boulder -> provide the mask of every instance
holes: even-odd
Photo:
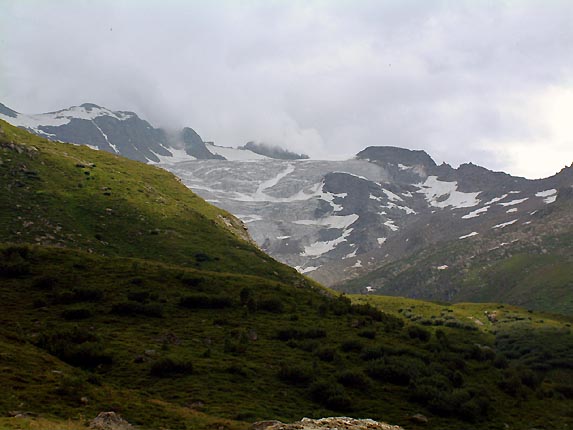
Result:
[[[346,417],[329,417],[318,419],[303,418],[301,421],[289,424],[285,424],[278,421],[265,421],[254,423],[252,429],[257,430],[342,430],[404,430],[400,427],[368,419],[357,419]]]
[[[97,417],[90,421],[89,428],[93,430],[133,430],[133,426],[123,419],[117,414],[114,412],[101,412]]]
[[[428,419],[427,417],[421,414],[416,414],[412,416],[411,415],[410,420],[413,422],[419,424],[427,424],[429,420]]]

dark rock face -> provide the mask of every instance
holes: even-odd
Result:
[[[396,164],[400,164],[408,166],[420,165],[428,168],[437,166],[432,158],[423,150],[411,150],[397,147],[387,146],[377,146],[375,147],[368,147],[356,155],[357,158],[364,159],[375,162],[377,161],[385,163]]]
[[[0,114],[2,114],[8,117],[12,118],[16,118],[18,114],[14,111],[6,106],[4,104],[0,103]]]
[[[273,145],[269,145],[264,143],[258,143],[250,141],[245,144],[241,149],[245,149],[264,156],[275,159],[290,160],[294,160],[309,159],[309,156],[305,154],[298,154]]]
[[[112,111],[92,103],[86,103],[78,106],[58,111],[36,115],[22,115],[0,104],[0,118],[47,138],[60,141],[88,145],[95,148],[127,157],[134,160],[145,162],[160,162],[160,157],[172,157],[172,148],[180,146],[180,138],[175,138],[164,130],[153,126],[132,112],[122,111]],[[186,152],[193,157],[200,159],[225,159],[209,152],[201,138],[195,131],[187,127],[179,133],[185,145]]]
[[[187,154],[198,159],[215,159],[224,160],[225,158],[221,156],[216,154],[212,154],[207,148],[201,137],[192,129],[188,127],[185,127],[182,132],[182,139],[185,145],[185,150]]]

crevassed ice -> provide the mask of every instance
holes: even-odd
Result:
[[[265,156],[246,149],[241,149],[228,147],[224,147],[211,144],[206,144],[206,146],[211,153],[222,156],[230,161],[266,160],[270,160],[270,158]]]
[[[311,225],[324,226],[330,228],[340,229],[344,229],[348,227],[358,220],[359,216],[355,214],[343,216],[330,216],[314,220],[299,220],[293,221],[294,224],[305,225]]]

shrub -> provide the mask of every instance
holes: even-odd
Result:
[[[22,277],[31,273],[31,264],[27,261],[29,250],[27,247],[12,246],[5,249],[2,253],[0,260],[0,276],[8,278]]]
[[[63,319],[70,321],[78,320],[82,320],[90,318],[92,314],[91,310],[84,308],[75,308],[71,309],[67,309],[63,311],[61,315]]]
[[[160,305],[152,304],[143,304],[136,302],[129,301],[115,304],[112,306],[111,313],[116,315],[123,316],[135,316],[139,315],[144,316],[160,318],[163,317],[163,310]]]
[[[219,296],[213,296],[205,294],[193,294],[181,298],[179,304],[183,307],[191,309],[217,309],[231,307],[233,306],[233,301],[231,297],[221,295]]]
[[[293,339],[298,339],[296,340],[305,339],[315,339],[322,338],[326,337],[326,331],[323,329],[302,329],[291,328],[287,329],[282,329],[278,331],[276,336],[278,340],[287,341]]]
[[[349,387],[361,389],[367,389],[369,385],[369,381],[366,375],[362,371],[358,370],[346,370],[338,374],[337,381],[346,387]]]
[[[82,397],[85,393],[87,386],[86,381],[82,378],[78,376],[70,376],[66,375],[61,378],[55,391],[59,396],[66,397],[76,400]]]
[[[335,315],[339,316],[351,313],[352,305],[350,299],[343,295],[341,295],[332,300],[321,310],[319,310],[322,315],[326,314],[327,310],[331,310]]]
[[[312,400],[330,409],[337,411],[343,411],[351,409],[351,401],[343,386],[335,382],[317,381],[311,385],[309,389]]]
[[[247,351],[247,345],[239,340],[229,339],[231,338],[225,338],[224,343],[224,353],[241,354]]]
[[[215,260],[219,260],[218,259],[217,257],[212,257],[205,253],[198,253],[194,255],[194,256],[197,263],[207,262]]]
[[[131,301],[139,302],[140,303],[144,304],[148,302],[151,298],[151,294],[147,291],[137,291],[133,292],[128,292],[127,298]]]
[[[198,286],[204,282],[206,280],[202,277],[185,275],[181,278],[181,282],[185,285],[189,286],[190,287],[194,287]]]
[[[376,331],[374,330],[364,330],[360,332],[359,331],[358,336],[369,339],[375,339],[376,335]]]
[[[250,288],[246,287],[244,288],[242,288],[240,292],[240,301],[241,305],[247,305],[248,302],[251,297],[252,299],[252,291]]]
[[[527,398],[527,392],[518,373],[515,368],[508,368],[503,372],[503,376],[502,380],[498,384],[499,388],[507,394],[513,397],[520,398]]]
[[[47,351],[51,354],[72,365],[84,368],[93,368],[101,365],[112,364],[113,360],[112,355],[105,351],[100,339],[90,331],[82,330],[77,327],[72,330],[63,331],[48,333],[44,333],[39,336],[36,342],[37,346]]]
[[[365,361],[370,361],[379,359],[384,357],[388,353],[387,349],[382,346],[379,346],[375,347],[371,347],[364,349],[360,356],[361,359]]]
[[[167,357],[158,360],[153,363],[150,369],[150,375],[158,377],[169,377],[174,375],[189,374],[193,372],[193,364],[189,361]]]
[[[67,362],[72,365],[84,368],[94,368],[100,365],[107,365],[112,364],[113,360],[111,354],[103,350],[101,344],[97,343],[85,343],[78,346],[62,357],[62,360]]]
[[[303,365],[282,364],[280,368],[278,373],[278,377],[283,381],[288,383],[296,385],[305,384],[311,381],[313,372],[311,368]]]
[[[315,353],[315,354],[321,361],[330,362],[334,361],[336,357],[336,351],[332,348],[326,347],[325,347],[318,349]]]
[[[361,352],[364,346],[362,342],[356,339],[348,339],[350,340],[346,340],[341,343],[340,348],[343,352]]]
[[[407,385],[413,380],[421,376],[425,373],[425,364],[420,360],[413,357],[402,356],[398,357],[390,357],[383,360],[376,360],[369,365],[367,371],[370,377],[396,385]]]
[[[435,397],[439,397],[444,392],[450,392],[452,389],[450,382],[445,376],[438,374],[432,374],[434,375],[418,378],[411,383],[409,391],[411,400],[424,404],[426,404]]]
[[[396,365],[388,364],[383,360],[378,360],[371,363],[368,367],[367,372],[370,377],[381,381],[398,385],[408,385],[411,380],[411,376],[406,369]]]
[[[422,341],[422,342],[426,342],[430,339],[431,335],[431,333],[423,328],[415,325],[412,325],[408,327],[407,331],[410,338],[414,339],[418,339]]]
[[[257,309],[273,313],[284,313],[284,303],[278,298],[266,298],[264,299],[260,299],[257,303]]]
[[[39,290],[47,291],[51,290],[55,287],[57,283],[57,279],[53,277],[47,276],[43,276],[36,278],[33,282],[32,287]]]
[[[98,289],[92,288],[75,288],[70,291],[64,291],[58,294],[54,298],[54,303],[59,304],[69,304],[85,302],[99,302],[103,300],[104,296],[104,292]]]

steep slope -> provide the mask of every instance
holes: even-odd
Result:
[[[531,215],[528,221],[490,230],[480,234],[466,235],[457,240],[446,242],[433,249],[423,250],[407,258],[384,265],[378,269],[336,286],[341,291],[403,296],[445,301],[472,301],[476,302],[491,301],[510,303],[533,309],[546,310],[573,315],[573,189],[562,188],[551,205]]]
[[[426,312],[422,303],[408,303],[393,317],[364,304],[353,305],[345,298],[334,299],[311,288],[300,288],[259,277],[205,272],[141,260],[102,257],[77,251],[40,247],[0,247],[0,317],[1,329],[0,382],[11,395],[0,398],[0,412],[22,410],[48,417],[92,417],[102,410],[115,410],[132,423],[147,428],[191,429],[199,426],[188,418],[200,411],[211,417],[247,421],[266,419],[295,420],[303,416],[349,415],[383,420],[416,429],[409,417],[419,412],[430,418],[426,428],[457,429],[465,425],[479,430],[510,423],[514,427],[543,424],[558,429],[571,424],[570,407],[571,350],[570,320],[490,305],[489,309],[500,320],[494,324],[478,313],[480,324],[447,307],[435,305]],[[382,300],[376,305],[396,309]],[[524,355],[517,348],[525,348],[532,353]]]
[[[250,243],[249,238],[241,222],[228,213],[208,204],[187,189],[171,174],[164,170],[80,146],[46,141],[2,122],[0,134],[0,187],[3,191],[0,200],[0,236],[3,242],[22,243],[72,247],[111,256],[116,255],[155,259],[209,270],[264,274],[278,278],[295,279],[296,271],[277,263]]]

